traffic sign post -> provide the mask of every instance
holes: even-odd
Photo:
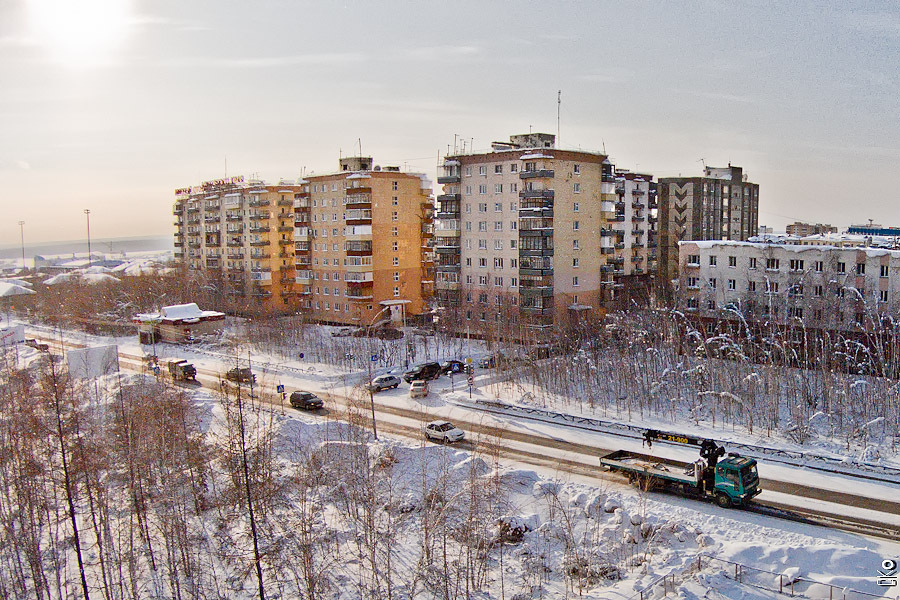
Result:
[[[285,414],[284,407],[284,403],[286,395],[285,391],[285,387],[283,384],[279,384],[276,386],[276,390],[280,397],[281,403],[281,412],[283,416]]]
[[[472,392],[474,385],[474,376],[472,375],[467,376],[467,381],[469,389],[469,399],[471,400],[472,396]]]

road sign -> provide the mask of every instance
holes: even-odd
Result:
[[[279,393],[284,393],[285,389],[285,386],[282,384],[278,384],[276,388],[278,394]]]
[[[472,364],[472,362],[473,362],[471,357],[467,357],[465,360],[466,363],[468,364]]]
[[[305,357],[305,354],[301,352],[300,354],[299,352],[299,358],[302,359]]]
[[[160,369],[158,366],[154,366],[153,369],[153,371],[154,375],[158,376],[160,373]]]
[[[474,384],[474,376],[471,375],[467,377],[467,382],[469,386],[473,386]]]
[[[372,356],[371,354],[371,361],[373,362],[377,362],[378,358],[378,356],[377,354],[373,354]]]

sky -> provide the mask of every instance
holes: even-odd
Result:
[[[893,2],[644,1],[380,2],[64,0],[0,0],[0,209],[0,245],[19,243],[22,220],[26,243],[85,238],[88,208],[92,238],[172,234],[174,189],[225,176],[255,176],[270,181],[335,170],[341,154],[370,154],[378,165],[395,165],[434,176],[438,160],[456,140],[467,140],[467,150],[488,150],[491,142],[531,130],[556,133],[559,108],[559,146],[608,153],[619,167],[665,176],[700,175],[703,165],[738,165],[760,188],[760,223],[780,229],[795,219],[843,226],[868,220],[900,227],[893,182],[900,155],[900,6]]]

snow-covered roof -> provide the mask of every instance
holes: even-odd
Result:
[[[142,313],[134,316],[134,321],[139,322],[165,322],[196,323],[202,320],[211,320],[224,318],[224,313],[215,311],[202,311],[196,303],[188,303],[186,304],[174,305],[161,308],[158,313]]]
[[[366,174],[359,173],[355,173],[350,175],[345,179],[351,180],[356,179],[367,179],[371,178],[371,176]]]
[[[736,248],[745,247],[760,249],[770,249],[777,248],[785,251],[798,253],[818,251],[834,251],[838,250],[853,251],[864,251],[868,257],[892,256],[900,257],[900,250],[882,248],[866,246],[846,246],[842,247],[824,244],[809,244],[805,245],[789,244],[777,244],[754,242],[747,242],[728,240],[699,240],[695,241],[679,241],[679,246],[686,244],[693,244],[702,249],[707,249],[719,247],[732,247]]]
[[[555,158],[551,155],[546,155],[542,153],[539,152],[535,153],[530,153],[520,156],[520,160],[544,159],[551,159]]]

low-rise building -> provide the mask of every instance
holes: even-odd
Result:
[[[822,223],[811,224],[797,221],[786,226],[786,233],[789,235],[802,237],[819,234],[837,233],[838,231],[837,227],[832,226],[829,224],[820,224]]]
[[[195,302],[185,304],[162,307],[158,312],[136,314],[132,319],[137,326],[141,344],[160,343],[185,343],[194,341],[203,336],[216,335],[220,333],[225,324],[225,314],[221,312],[201,310]]]
[[[854,331],[862,328],[900,310],[900,251],[874,248],[768,244],[726,241],[694,241],[679,243],[678,308],[687,313],[713,319],[731,316],[756,321],[762,320],[817,329]]]

